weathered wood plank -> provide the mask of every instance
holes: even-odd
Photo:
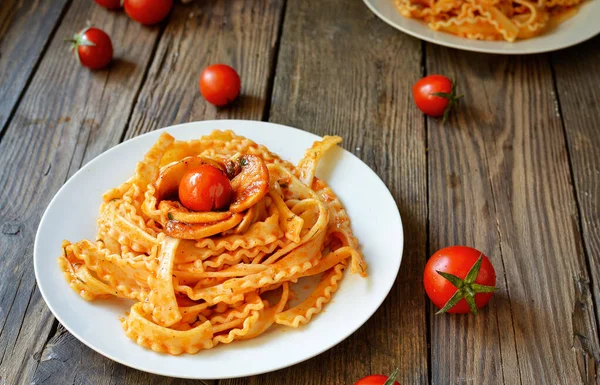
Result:
[[[596,328],[600,323],[600,174],[600,158],[597,151],[600,146],[600,134],[598,127],[600,120],[600,111],[598,107],[600,74],[597,70],[600,59],[600,36],[584,44],[552,54],[558,97],[568,144],[583,236],[585,253],[588,261],[591,283],[584,282],[580,291],[583,300],[587,301],[591,295],[595,304],[596,316]],[[585,350],[588,356],[596,361],[596,367],[600,366],[600,350],[597,343],[590,343],[593,339],[592,320],[585,314],[577,313],[578,335],[574,342],[575,347]],[[596,381],[600,384],[600,374]]]
[[[86,346],[81,343],[59,324],[58,330],[48,342],[43,352],[39,357],[40,362],[34,380],[35,384],[55,384],[59,385],[66,384],[91,385],[104,384],[116,385],[131,384],[156,385],[210,385],[214,383],[197,380],[185,380],[153,375],[115,363],[93,352]]]
[[[427,73],[443,73],[457,80],[459,86],[467,96],[459,115],[445,125],[429,119],[430,240],[431,251],[447,245],[466,243],[488,253],[497,269],[499,290],[490,307],[476,316],[454,316],[432,317],[432,380],[434,384],[458,383],[519,384],[588,384],[596,370],[592,365],[580,370],[577,365],[583,352],[573,349],[574,338],[573,312],[580,311],[593,315],[592,301],[581,302],[575,289],[577,282],[588,278],[577,220],[577,211],[572,189],[566,148],[560,117],[556,114],[551,71],[547,56],[503,57],[460,52],[435,46],[427,46]],[[598,334],[594,328],[591,336],[597,344]]]
[[[350,384],[369,373],[390,373],[396,365],[400,368],[399,380],[403,385],[428,383],[425,302],[420,278],[425,261],[426,231],[426,172],[424,120],[413,107],[407,90],[421,75],[421,42],[397,32],[380,21],[359,2],[305,0],[288,2],[271,104],[270,120],[304,129],[319,134],[337,134],[344,137],[344,147],[363,159],[385,181],[397,202],[403,217],[406,243],[401,270],[396,284],[382,307],[365,326],[336,347],[312,360],[271,374],[244,379],[221,381],[220,384],[303,384]]]
[[[442,52],[436,47],[428,46],[426,57],[427,73],[444,73],[457,81],[460,92],[467,95],[458,116],[445,124],[441,124],[433,119],[428,119],[429,210],[430,232],[430,254],[441,248],[455,244],[474,246],[489,256],[497,271],[499,291],[489,307],[476,316],[434,315],[437,310],[432,307],[430,312],[431,336],[432,384],[458,383],[519,384],[519,380],[510,313],[503,268],[495,211],[493,191],[490,181],[483,134],[478,134],[481,116],[480,103],[486,107],[486,124],[490,124],[491,120],[488,115],[492,113],[486,104],[488,97],[479,95],[487,90],[477,83],[472,88],[468,81],[475,76],[470,71],[462,75],[459,69],[448,65],[468,53]],[[499,79],[489,76],[486,87],[494,87]],[[504,333],[499,333],[499,324],[503,324]]]
[[[140,93],[126,136],[131,137],[170,125],[192,121],[220,118],[234,118],[260,120],[263,115],[274,53],[284,0],[217,0],[208,2],[198,1],[185,7],[176,8],[162,37],[146,81]],[[198,91],[198,80],[204,67],[217,63],[229,64],[237,70],[242,80],[242,95],[232,106],[218,109],[206,102]]]
[[[146,29],[131,21],[123,14],[110,13],[89,1],[75,1],[69,8],[17,109],[0,144],[0,162],[4,165],[0,170],[0,242],[2,253],[0,262],[0,383],[13,385],[44,382],[37,375],[50,361],[38,362],[54,320],[36,288],[32,263],[32,251],[35,234],[40,217],[52,196],[69,176],[85,162],[103,150],[117,143],[132,109],[134,96],[139,87],[158,34],[158,29]],[[112,36],[117,59],[108,70],[92,72],[79,66],[62,40],[85,26],[87,20],[103,28]],[[46,383],[68,383],[64,379],[69,373],[54,372],[49,374]],[[66,365],[61,368],[68,370],[75,367]],[[43,352],[49,358],[52,352]],[[54,356],[58,361],[64,357]]]
[[[200,2],[187,6],[177,6],[172,14],[159,42],[145,82],[138,94],[126,136],[133,136],[172,124],[218,117],[235,117],[259,120],[263,113],[273,53],[283,2],[279,0],[250,1],[246,0],[224,0],[215,2]],[[60,356],[59,360],[44,361],[38,370],[39,378],[45,378],[50,371],[53,376],[50,383],[61,383],[71,381],[87,381],[91,384],[139,384],[162,383],[185,384],[214,384],[214,381],[166,379],[160,376],[154,376],[114,363],[85,347],[77,340],[60,328],[44,351],[42,358]],[[206,66],[216,62],[230,63],[239,70],[243,80],[243,98],[233,106],[218,111],[204,101],[199,94],[197,82],[201,70]],[[86,379],[76,372],[91,373]]]
[[[33,71],[48,41],[51,37],[55,24],[59,21],[63,10],[69,2],[68,0],[36,1],[4,0],[0,8],[0,137],[3,130]]]

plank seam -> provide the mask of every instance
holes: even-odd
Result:
[[[127,119],[124,125],[123,131],[119,139],[119,143],[123,142],[129,130],[132,118],[136,107],[139,101],[139,97],[145,83],[147,79],[155,58],[159,45],[163,37],[165,31],[168,24],[168,19],[167,21],[162,23],[162,24],[148,60],[148,64],[145,70],[141,80],[138,88],[133,98],[133,102]]]
[[[17,343],[24,323],[24,319],[27,314],[31,301],[34,295],[37,288],[37,283],[34,283],[34,286],[30,294],[26,308],[23,314],[23,318],[21,321],[20,325],[19,330],[15,339],[15,343],[13,346],[13,350]],[[23,375],[25,372],[25,370],[21,370],[18,374],[16,378],[17,382],[18,383],[21,379]],[[24,364],[26,364],[24,360],[22,363],[21,361],[21,369]],[[35,361],[37,362],[36,366],[36,370],[39,363],[39,361]],[[31,372],[35,374],[35,371]]]
[[[287,0],[283,0],[283,4],[280,17],[280,22],[278,28],[277,35],[275,43],[273,50],[273,57],[269,69],[269,75],[268,79],[266,92],[265,97],[265,104],[263,112],[262,121],[269,121],[271,109],[271,105],[278,61],[283,32],[283,28],[287,11]]]
[[[53,319],[51,328],[50,329],[47,337],[44,343],[41,348],[40,353],[43,353],[51,339],[53,338],[56,333],[58,329],[59,323],[57,319],[53,316],[52,317]]]
[[[21,275],[16,291],[10,306],[9,307],[7,314],[2,325],[2,329],[0,329],[0,336],[1,336],[5,326],[15,302],[21,286],[22,279],[22,275]],[[8,349],[8,345],[0,357],[0,363],[1,365],[4,361],[4,357],[6,356],[6,352]]]
[[[44,45],[41,50],[39,56],[33,66],[32,70],[14,105],[9,113],[8,117],[3,127],[0,127],[0,142],[1,142],[11,123],[17,110],[33,79],[49,47],[71,4],[71,1],[67,1],[64,6]]]
[[[522,376],[519,361],[519,353],[517,348],[514,316],[509,287],[507,280],[503,249],[502,235],[501,233],[498,215],[497,201],[493,183],[490,172],[489,160],[487,148],[484,144],[483,148],[485,157],[486,168],[488,171],[487,175],[494,207],[494,216],[496,224],[500,254],[500,259],[502,264],[504,281],[506,289],[513,332],[513,338],[515,342],[515,356],[517,363],[517,368],[519,375],[519,383],[522,385]],[[502,350],[502,344],[500,340],[500,333],[501,329],[497,310],[496,313],[496,321],[498,333],[498,344],[500,352],[500,361],[502,372],[502,379],[504,384],[506,384],[505,373]],[[495,142],[496,138],[493,132],[492,133]]]
[[[570,174],[570,181],[578,215],[577,222],[579,235],[581,239],[582,246],[586,269],[589,279],[588,278],[591,293],[599,292],[600,288],[594,288],[594,283],[591,275],[592,269],[590,254],[587,244],[584,237],[582,217],[583,218],[581,206],[577,192],[578,191],[575,176],[571,153],[569,143],[569,137],[567,133],[563,112],[562,114],[562,106],[558,89],[556,73],[554,65],[553,55],[549,55],[549,62],[552,80],[553,89],[555,97],[565,142],[565,146],[567,154],[567,162]],[[600,332],[600,310],[597,306],[596,302],[592,297],[592,308],[594,312],[596,330]]]
[[[31,303],[31,299],[32,299],[34,294],[37,287],[37,283],[34,283],[34,286],[30,293],[27,304],[25,310],[23,314],[23,318],[20,323],[19,329],[16,336],[14,345],[13,345],[12,349],[14,350],[14,348],[17,344],[24,322],[24,320]],[[21,278],[19,284],[19,286],[21,282]]]
[[[432,353],[431,349],[432,331],[432,319],[431,304],[426,293],[424,293],[425,301],[425,315],[427,362],[427,383],[431,385],[433,380],[432,373]],[[426,256],[425,254],[426,262],[431,253],[430,241],[430,213],[429,209],[430,195],[430,189],[429,176],[426,179],[426,211]],[[429,156],[428,149],[429,145],[428,140],[428,118],[422,113],[423,125],[425,131],[424,135],[425,155],[425,169],[428,176],[429,172]],[[427,76],[426,65],[427,63],[426,58],[427,44],[425,41],[421,41],[421,76]]]
[[[134,97],[131,109],[127,120],[123,127],[124,127],[119,142],[122,142],[129,126],[131,118],[133,114],[134,108],[137,103],[140,92],[144,83],[147,78],[152,62],[157,50],[159,42],[166,27],[166,23],[164,23],[160,30],[148,61],[149,63],[141,80],[137,91]],[[53,323],[40,352],[43,352],[47,345],[58,329],[58,320],[53,316]],[[86,140],[86,147],[83,152],[81,160],[79,163],[79,169],[84,160],[87,149],[90,134]],[[65,13],[69,9],[66,6],[57,23],[57,25],[61,23]],[[70,161],[68,169],[70,170],[73,165],[75,154],[75,150]],[[32,372],[35,374],[39,365],[39,360]],[[80,130],[78,134],[77,143],[79,142],[79,138],[82,130]],[[0,141],[2,138],[2,134],[0,131]],[[65,179],[65,182],[68,178],[68,175]],[[53,30],[54,35],[55,30]],[[84,111],[84,116],[86,115]],[[44,50],[45,52],[46,46]]]
[[[82,165],[85,160],[88,148],[89,148],[89,142],[92,135],[92,129],[91,127],[88,131],[88,132],[80,163],[79,166],[80,169]],[[105,79],[100,97],[98,100],[102,101],[107,87],[108,81],[110,77],[111,72],[109,72],[105,78]],[[97,110],[95,114],[94,112],[94,122],[97,114]]]

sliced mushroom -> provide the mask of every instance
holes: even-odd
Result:
[[[230,211],[234,213],[239,213],[253,206],[261,200],[269,192],[269,171],[263,160],[259,156],[253,155],[242,155],[237,160],[241,168],[240,172],[231,181],[231,185],[234,192],[234,196],[233,201],[230,206]]]
[[[159,175],[154,184],[156,191],[155,195],[158,202],[168,197],[177,193],[181,180],[188,171],[205,164],[211,165],[219,169],[224,172],[226,172],[225,166],[221,163],[215,160],[196,156],[190,156],[179,160],[181,161],[174,162],[162,167]]]
[[[182,239],[199,239],[204,238],[221,233],[233,228],[241,222],[244,217],[244,214],[233,214],[229,219],[222,221],[211,223],[196,223],[196,224],[181,222],[173,220],[169,220],[166,225],[164,230],[166,234],[172,237]]]

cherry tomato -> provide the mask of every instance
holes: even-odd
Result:
[[[385,384],[389,377],[384,375],[371,375],[363,378],[356,382],[355,385],[383,385]],[[393,385],[400,385],[398,381],[394,381]]]
[[[179,186],[179,199],[184,206],[189,209],[195,211],[211,211],[223,209],[228,206],[233,195],[232,187],[228,178],[222,171],[211,165],[202,165],[186,173],[182,179]]]
[[[113,48],[110,37],[105,32],[100,29],[92,27],[88,27],[74,35],[73,39],[69,40],[72,44],[72,49],[75,53],[79,61],[82,65],[91,69],[99,69],[107,66],[112,59],[113,55]]]
[[[138,22],[145,25],[151,25],[156,24],[165,19],[170,12],[173,6],[173,0],[124,0],[124,7],[125,11],[129,17]]]
[[[414,100],[418,108],[427,115],[436,117],[443,116],[445,121],[448,115],[463,95],[457,96],[455,86],[449,78],[441,75],[432,75],[422,78],[413,85],[412,90]]]
[[[398,368],[390,376],[382,375],[376,374],[378,375],[371,375],[364,377],[357,381],[354,385],[400,385],[398,381],[395,380],[398,374]]]
[[[94,0],[96,3],[105,8],[110,9],[119,9],[122,7],[121,0]]]
[[[438,251],[430,258],[425,267],[424,276],[424,285],[427,295],[436,306],[441,309],[438,313],[444,312],[455,313],[466,313],[470,311],[475,314],[478,308],[485,306],[490,300],[495,289],[496,277],[495,271],[488,257],[484,255],[479,251],[473,248],[464,246],[451,246]]]
[[[239,96],[241,85],[241,81],[237,72],[230,66],[222,64],[215,64],[204,69],[199,80],[199,89],[204,98],[210,103],[217,106],[224,106],[232,102]]]

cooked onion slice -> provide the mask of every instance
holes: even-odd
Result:
[[[269,189],[269,172],[264,162],[259,156],[253,155],[242,155],[237,159],[241,168],[241,172],[230,181],[234,192],[234,199],[230,206],[230,211],[234,213],[239,213],[253,206],[261,200],[267,193]]]

